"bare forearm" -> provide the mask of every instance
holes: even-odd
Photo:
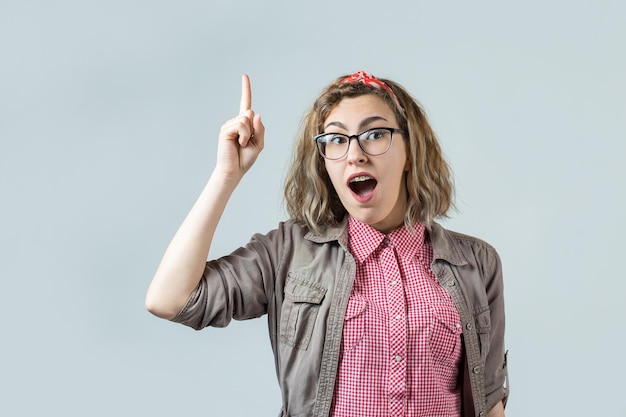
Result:
[[[149,287],[146,297],[146,307],[152,313],[160,317],[170,319],[176,316],[201,278],[216,228],[231,195],[239,180],[227,179],[221,175],[214,173],[210,178],[207,184],[172,240],[165,253]]]

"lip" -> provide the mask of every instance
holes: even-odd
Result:
[[[367,176],[377,181],[375,177],[371,174],[366,172],[357,172],[359,173],[354,173],[348,177],[347,181],[346,182],[347,187],[354,178],[362,176]]]
[[[372,174],[365,172],[359,172],[353,174],[349,176],[346,182],[346,186],[355,200],[360,203],[366,203],[371,200],[376,192],[376,187],[368,194],[363,196],[358,194],[354,192],[350,186],[350,183],[354,178],[362,176],[367,176],[377,181],[378,181]]]

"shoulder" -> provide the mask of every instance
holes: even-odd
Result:
[[[462,245],[467,245],[482,248],[486,250],[496,252],[496,249],[489,243],[482,239],[475,236],[470,235],[447,229],[442,227],[442,228],[450,237],[452,239]]]
[[[292,219],[281,222],[273,229],[265,233],[257,233],[252,236],[251,241],[284,241],[303,240],[305,235],[308,233],[308,228],[303,224]]]
[[[325,243],[329,241],[323,236],[313,235],[305,224],[291,219],[281,222],[273,229],[268,232],[254,234],[246,247],[253,248],[257,251],[266,251],[272,254],[272,257],[279,257],[282,259],[298,253],[308,252],[312,252],[320,248],[319,243]]]
[[[484,266],[490,268],[500,263],[499,255],[494,247],[483,239],[473,236],[448,229],[437,223],[433,223],[429,229],[429,232],[435,256],[449,261],[454,264],[461,265],[468,262],[471,263],[478,262]]]

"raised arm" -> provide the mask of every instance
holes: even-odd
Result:
[[[242,89],[239,115],[228,121],[222,127],[219,135],[216,165],[205,187],[170,243],[153,278],[146,295],[146,308],[154,315],[171,320],[178,314],[201,279],[215,230],[232,193],[244,175],[254,163],[264,146],[264,128],[260,115],[254,113],[251,104],[252,95],[248,75],[243,75],[242,80]]]

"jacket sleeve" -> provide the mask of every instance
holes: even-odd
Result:
[[[266,313],[268,301],[273,295],[274,287],[273,281],[280,263],[280,256],[283,245],[283,224],[278,228],[265,235],[255,234],[247,245],[222,258],[207,262],[203,275],[198,285],[188,299],[184,307],[172,321],[183,324],[198,330],[208,326],[217,327],[225,327],[232,319],[241,320],[259,317]]]
[[[504,342],[505,326],[505,315],[503,286],[502,267],[500,257],[494,249],[489,247],[486,256],[484,276],[484,283],[489,305],[491,326],[489,337],[489,350],[485,365],[485,379],[486,401],[489,410],[501,400],[505,406],[509,393],[508,382],[507,355]]]

